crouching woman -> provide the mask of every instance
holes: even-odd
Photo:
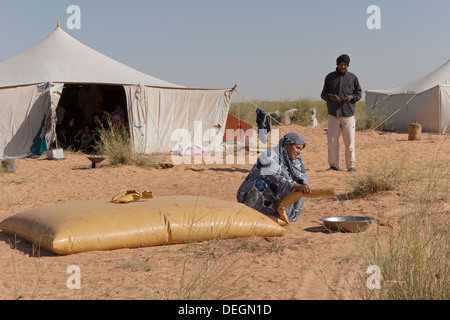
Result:
[[[307,176],[302,159],[300,155],[306,144],[305,140],[299,135],[295,133],[288,133],[279,141],[279,145],[262,153],[237,192],[237,201],[246,205],[264,214],[280,217],[277,210],[281,201],[285,196],[294,191],[299,191],[305,194],[311,193],[308,183]],[[304,202],[304,198],[302,198],[284,209],[290,222],[295,222],[298,218],[302,210]]]

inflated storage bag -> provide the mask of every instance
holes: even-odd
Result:
[[[7,218],[0,223],[0,229],[9,234],[16,235],[49,251],[59,254],[69,254],[97,250],[107,250],[192,242],[219,239],[255,236],[272,237],[284,235],[284,229],[272,219],[242,204],[233,202],[202,197],[186,196],[162,196],[151,199],[142,199],[124,204],[101,200],[78,202],[71,202],[30,209]]]

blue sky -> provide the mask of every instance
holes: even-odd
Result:
[[[412,81],[439,67],[450,59],[450,43],[446,34],[450,28],[450,0],[412,0],[404,1],[366,0],[316,1],[288,0],[120,0],[0,0],[0,63],[31,47],[53,31],[58,19],[65,31],[88,46],[121,62],[160,79],[190,87],[205,88],[228,88],[237,84],[240,92],[251,99],[270,100],[307,98],[320,99],[324,76],[335,69],[336,57],[345,52],[351,56],[350,70],[359,77],[363,89],[386,89]],[[381,10],[381,30],[369,30],[365,24],[370,15],[366,11],[370,5],[378,5]],[[72,15],[66,12],[69,5],[78,5],[81,11],[81,29],[68,30],[67,19]]]

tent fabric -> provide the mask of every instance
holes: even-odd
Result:
[[[450,133],[450,121],[447,119],[450,119],[450,86],[440,86],[440,102],[441,100],[440,116],[439,116],[441,120],[440,127],[440,132],[443,133]],[[442,107],[445,106],[447,107]]]
[[[40,92],[38,87],[50,82],[54,84],[92,84],[123,85],[126,93],[131,138],[137,152],[146,153],[171,151],[181,137],[188,137],[203,146],[216,145],[210,140],[222,140],[233,89],[198,89],[188,88],[162,80],[143,73],[118,62],[88,47],[70,36],[58,26],[50,35],[28,50],[0,64],[0,109],[2,116],[0,120],[0,159],[7,158],[22,157],[28,155],[33,141],[40,129],[51,98],[48,92]],[[37,141],[39,151],[46,148]]]
[[[0,88],[5,87],[44,83],[50,81],[64,83],[92,83],[115,84],[138,84],[165,87],[184,87],[148,75],[114,60],[90,48],[72,37],[58,26],[54,31],[36,45],[22,53],[0,64]]]
[[[249,124],[230,114],[228,114],[227,119],[225,126],[225,132],[223,140],[226,141],[236,141],[245,142],[246,138],[253,138],[254,134],[256,131],[253,126]]]
[[[51,83],[47,83],[47,84],[37,87],[41,90],[48,90],[50,97],[50,101],[46,108],[45,115],[40,128],[37,134],[33,140],[33,143],[29,150],[36,155],[40,155],[44,152],[48,150],[51,144],[56,141],[56,128],[57,116],[56,112],[63,88],[63,84],[55,85]]]
[[[418,94],[429,89],[430,89],[438,84],[450,85],[450,60],[437,69],[413,81],[403,85],[389,89],[383,90],[372,90],[379,93],[388,94]],[[371,92],[370,90],[365,92]]]
[[[130,131],[131,138],[135,146],[139,146],[136,151],[145,153],[154,152],[168,152],[178,149],[178,145],[190,145],[194,143],[208,149],[212,149],[221,143],[224,134],[225,126],[232,94],[232,89],[202,90],[187,90],[149,87],[145,86],[124,86],[129,107],[129,119],[133,125]]]
[[[0,108],[1,112],[0,123],[0,158],[11,157],[19,157],[30,153],[30,147],[42,124],[46,110],[50,102],[49,90],[40,90],[37,85],[29,85],[20,87],[12,88],[0,89]]]
[[[450,132],[450,60],[448,62],[436,70],[408,84],[385,90],[367,90],[365,100],[367,113],[375,116],[385,118],[381,128],[389,130],[407,131],[410,124],[416,121],[420,123],[424,131],[435,133],[445,134]]]

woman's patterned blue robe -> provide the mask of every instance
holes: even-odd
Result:
[[[266,215],[271,215],[279,217],[277,210],[282,199],[291,192],[295,183],[307,185],[308,181],[307,176],[302,159],[298,157],[294,160],[289,159],[287,152],[286,144],[290,143],[306,145],[305,140],[297,134],[293,133],[289,133],[281,139],[278,146],[263,152],[240,187],[237,193],[237,201],[246,205]],[[290,221],[293,222],[297,220],[302,210],[304,202],[304,197],[284,209]]]

